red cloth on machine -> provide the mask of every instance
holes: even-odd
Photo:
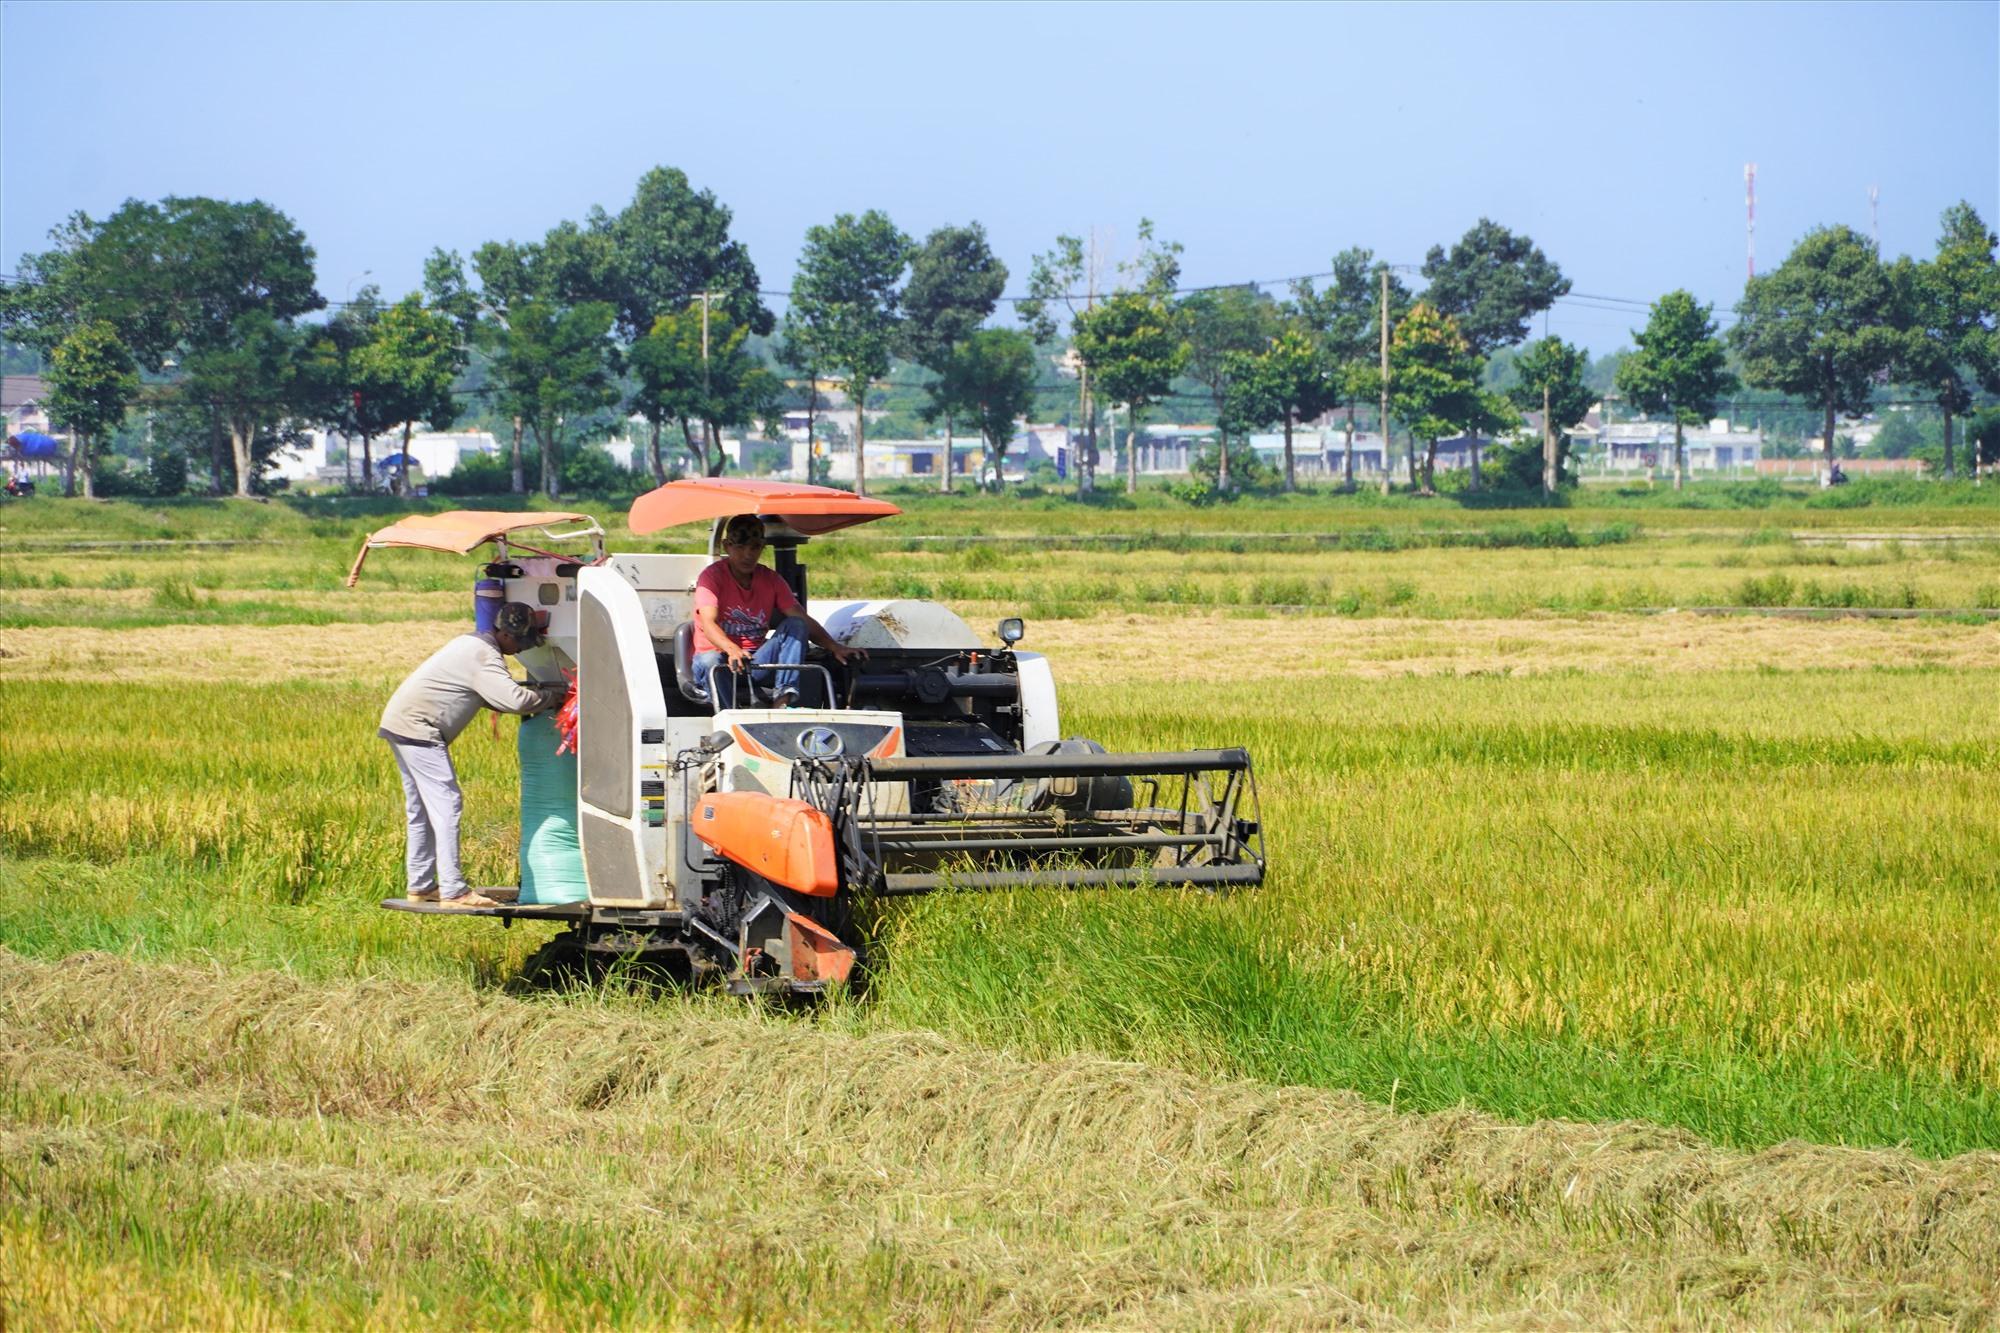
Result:
[[[555,724],[559,740],[557,754],[575,753],[577,749],[578,723],[578,692],[576,671],[566,668],[563,673],[568,683],[568,692],[556,715]]]

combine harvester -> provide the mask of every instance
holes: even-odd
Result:
[[[812,994],[849,977],[858,959],[853,904],[866,898],[1025,886],[1258,886],[1265,862],[1251,759],[1242,748],[1110,755],[1092,741],[1062,737],[1054,678],[1043,656],[1017,650],[1023,622],[1002,620],[999,648],[985,646],[958,616],[934,602],[810,599],[799,549],[812,537],[900,513],[895,506],[826,487],[736,479],[674,481],[636,499],[628,519],[634,534],[707,522],[709,554],[605,554],[602,530],[584,514],[461,512],[408,518],[370,537],[348,579],[352,585],[370,548],[401,545],[465,554],[493,542],[480,590],[490,605],[519,600],[550,613],[546,644],[521,655],[531,680],[556,683],[574,665],[578,689],[575,823],[587,896],[576,902],[520,902],[447,914],[568,922],[543,959],[575,968],[624,956],[664,964],[686,978],[720,978],[732,991]],[[814,707],[772,708],[756,689],[737,691],[747,706],[713,712],[692,678],[694,579],[719,553],[723,523],[737,513],[761,516],[779,575],[836,639],[868,651],[843,669],[810,650],[800,678]],[[590,552],[567,557],[521,544],[524,531],[540,528],[548,545],[587,540]],[[390,899],[387,909],[437,914],[436,905]]]

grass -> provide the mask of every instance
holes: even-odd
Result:
[[[375,907],[399,882],[400,804],[372,723],[393,682],[466,618],[463,563],[393,552],[355,593],[336,588],[360,529],[388,518],[325,506],[19,506],[0,517],[0,998],[0,1284],[10,1322],[227,1325],[1192,1325],[1990,1322],[1998,1316],[1987,1249],[2000,1136],[2000,656],[1991,622],[1726,619],[1620,610],[1675,605],[1976,607],[2000,588],[2000,529],[1966,507],[1828,509],[1786,492],[1761,509],[1652,509],[1635,496],[1548,516],[1309,497],[1211,511],[911,497],[927,532],[1019,527],[1008,540],[911,542],[891,524],[814,546],[815,590],[947,597],[978,618],[1023,609],[1063,683],[1064,730],[1132,750],[1243,743],[1256,757],[1273,852],[1272,879],[1256,893],[944,895],[885,914],[872,993],[793,1019],[688,996],[500,997],[547,929],[422,921]],[[474,880],[512,882],[513,732],[480,725],[459,742]],[[131,551],[15,545],[24,513],[38,542],[163,530],[244,545]]]

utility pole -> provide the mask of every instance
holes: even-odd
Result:
[[[1614,447],[1612,435],[1612,406],[1615,395],[1614,391],[1607,389],[1601,400],[1601,418],[1604,446],[1604,472],[1609,473],[1612,469]]]
[[[1557,488],[1557,456],[1551,418],[1551,386],[1545,382],[1543,390],[1543,412],[1544,420],[1543,433],[1544,470],[1543,484],[1545,497],[1554,498]]]
[[[705,290],[696,294],[701,304],[702,314],[701,347],[703,378],[703,401],[705,410],[712,411],[710,404],[709,350],[710,344],[710,304],[722,294]],[[704,447],[705,463],[720,454],[720,444],[713,421],[704,418],[705,443]]]
[[[1079,495],[1094,491],[1094,476],[1097,459],[1096,407],[1090,391],[1090,374],[1088,365],[1079,359],[1079,397],[1080,411],[1084,419],[1085,435],[1084,455],[1080,462],[1078,480]],[[1094,308],[1098,259],[1094,223],[1090,229],[1086,273],[1087,286],[1086,315]],[[1072,351],[1074,351],[1074,320],[1072,320]]]
[[[1389,318],[1388,314],[1389,272],[1385,264],[1379,269],[1380,285],[1380,304],[1378,317],[1380,350],[1379,383],[1380,390],[1379,427],[1382,440],[1382,471],[1381,493],[1386,496],[1391,492],[1392,467],[1390,457],[1389,400]]]
[[[1755,163],[1747,163],[1744,169],[1746,185],[1746,219],[1747,275],[1750,279],[1755,277],[1755,181],[1757,168]]]
[[[1868,189],[1868,194],[1870,206],[1871,236],[1879,255],[1880,247],[1878,213],[1879,185],[1871,184]]]

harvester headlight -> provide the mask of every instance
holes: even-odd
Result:
[[[1001,620],[998,625],[998,635],[1002,642],[1010,648],[1025,636],[1025,624],[1023,619],[1018,617],[1010,617]]]

